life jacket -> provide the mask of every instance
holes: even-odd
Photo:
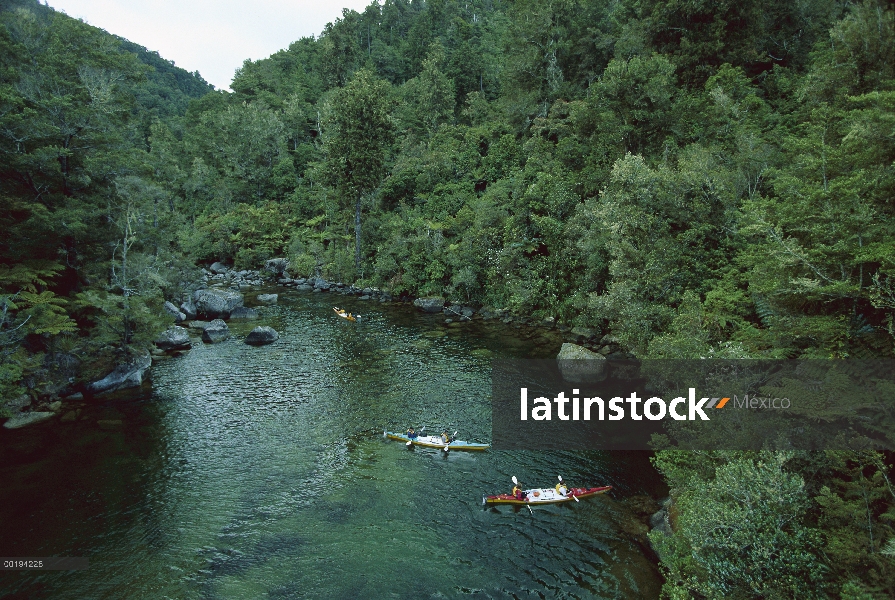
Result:
[[[558,483],[555,487],[556,492],[557,494],[565,496],[568,491],[568,488],[565,483]],[[563,491],[560,490],[562,489]]]

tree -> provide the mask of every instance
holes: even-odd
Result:
[[[353,199],[355,204],[355,267],[360,273],[361,259],[361,203],[363,198],[377,188],[385,172],[385,155],[393,139],[394,127],[390,113],[389,84],[374,77],[371,71],[365,69],[356,73],[348,84],[334,94],[328,105],[324,128],[325,150],[325,169],[328,177],[346,199]]]

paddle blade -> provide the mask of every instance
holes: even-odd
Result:
[[[447,452],[449,451],[449,447],[447,446],[445,446],[443,450],[445,451],[443,452]]]
[[[412,441],[407,441],[405,445],[409,447],[412,445]]]
[[[576,503],[579,502],[580,502],[578,498],[576,498],[578,497],[574,495],[572,496]]]
[[[561,476],[558,476],[558,479],[561,483],[563,480]]]
[[[516,476],[512,476],[512,481],[515,485],[519,485],[518,478],[517,480]]]
[[[387,430],[384,430],[383,433],[383,437],[387,437]]]

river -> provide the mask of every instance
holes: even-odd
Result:
[[[662,493],[662,484],[643,454],[589,452],[450,452],[408,448],[382,437],[382,430],[427,425],[427,433],[459,430],[458,438],[490,442],[490,359],[554,357],[562,341],[555,332],[481,321],[445,325],[443,315],[425,315],[406,305],[370,303],[349,298],[281,291],[279,304],[260,308],[261,321],[230,324],[234,337],[217,345],[204,345],[196,337],[191,351],[153,364],[151,390],[84,404],[73,421],[58,420],[14,431],[0,430],[0,553],[6,556],[88,556],[91,567],[81,571],[0,573],[0,596],[7,598],[175,598],[198,599],[313,598],[657,598],[661,580],[625,499]],[[575,504],[528,509],[483,509],[482,494],[508,492],[514,475],[529,487],[551,486],[559,475],[576,485],[613,485],[612,493]],[[271,325],[281,334],[278,342],[258,348],[240,341],[257,324]],[[364,314],[361,323],[350,323],[333,315],[333,303]]]

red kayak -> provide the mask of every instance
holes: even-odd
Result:
[[[522,499],[506,494],[494,495],[483,497],[483,504],[487,505],[498,504],[525,505],[555,504],[575,501],[588,498],[611,490],[613,486],[602,486],[589,488],[571,488],[564,494],[558,493],[555,488],[543,488],[526,490],[522,492]]]

